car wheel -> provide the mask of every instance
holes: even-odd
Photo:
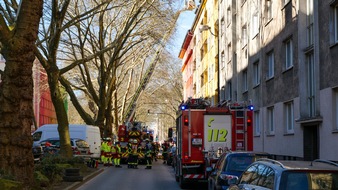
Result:
[[[208,190],[215,190],[214,186],[213,185],[213,181],[212,180],[208,180]]]
[[[181,189],[183,189],[187,188],[187,184],[188,183],[184,182],[183,176],[180,176],[179,179],[179,185]]]

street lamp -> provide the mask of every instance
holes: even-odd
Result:
[[[204,31],[209,30],[212,35],[215,36],[217,36],[211,31],[211,27],[207,25],[202,25],[199,27],[199,31],[202,33]]]

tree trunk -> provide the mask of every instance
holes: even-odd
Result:
[[[110,99],[106,110],[105,117],[106,118],[105,123],[105,127],[107,130],[107,136],[113,138],[112,124],[113,120],[112,113],[112,105],[111,101],[113,100]]]
[[[19,13],[15,25],[9,30],[0,17],[0,39],[2,46],[1,52],[4,56],[6,60],[6,66],[2,78],[2,82],[0,86],[0,168],[28,187],[33,183],[33,176],[34,164],[32,152],[32,143],[31,130],[33,118],[33,81],[32,72],[33,62],[35,58],[33,51],[37,35],[40,18],[42,14],[43,0],[30,1],[22,0]]]
[[[58,129],[60,140],[60,152],[61,156],[68,158],[72,158],[73,154],[70,142],[69,125],[68,118],[64,101],[62,90],[58,80],[59,74],[59,70],[53,67],[57,66],[52,66],[48,71],[48,81],[50,89],[52,102],[55,108],[57,120],[58,122]]]

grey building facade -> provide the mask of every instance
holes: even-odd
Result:
[[[254,150],[263,151],[282,156],[298,157],[307,160],[312,160],[318,158],[338,161],[338,149],[336,145],[338,141],[338,9],[338,0],[243,0],[239,1],[233,0],[219,0],[219,71],[220,101],[246,102],[254,105]]]

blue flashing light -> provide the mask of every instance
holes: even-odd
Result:
[[[187,106],[185,105],[181,105],[180,109],[183,110],[187,109]]]
[[[249,105],[248,108],[249,110],[253,111],[254,110],[254,106],[253,105]]]

